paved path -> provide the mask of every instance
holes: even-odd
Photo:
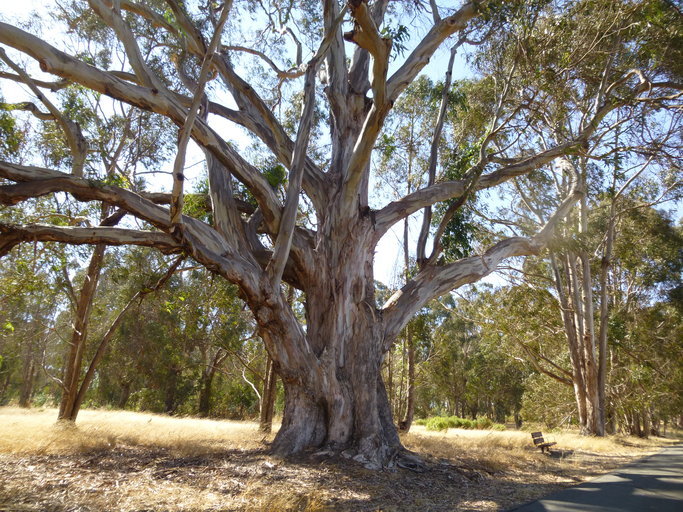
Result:
[[[665,449],[654,455],[596,479],[562,491],[511,510],[518,512],[643,512],[649,511],[660,512],[683,512],[683,444]]]

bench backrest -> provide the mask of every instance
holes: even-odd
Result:
[[[543,437],[542,432],[532,432],[531,434],[533,441],[535,445],[543,444],[545,441]]]

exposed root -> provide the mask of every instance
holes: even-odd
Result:
[[[396,465],[401,468],[421,473],[426,471],[428,468],[427,463],[420,457],[416,454],[404,448],[403,448],[397,453],[396,460]]]

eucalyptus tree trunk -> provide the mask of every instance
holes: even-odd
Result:
[[[406,329],[407,363],[407,380],[406,403],[405,413],[403,418],[399,424],[400,431],[406,432],[410,431],[414,416],[415,404],[415,349],[413,335],[411,326],[409,323]]]
[[[409,322],[404,330],[404,348],[407,358],[407,377],[405,399],[405,411],[402,419],[399,423],[399,429],[404,432],[408,432],[411,427],[414,415],[415,399],[415,350],[411,323]],[[410,262],[408,242],[409,238],[409,228],[408,219],[404,219],[404,258],[405,278],[407,282],[409,280]],[[409,157],[409,176],[412,172],[412,163],[413,155],[411,150]],[[409,177],[408,188],[408,193],[410,193],[411,183]],[[402,372],[406,372],[405,363]]]
[[[264,375],[264,381],[263,390],[261,394],[261,398],[259,420],[259,430],[264,433],[270,433],[272,429],[272,425],[275,401],[277,393],[277,375],[275,371],[272,359],[268,355]]]
[[[97,287],[106,249],[106,245],[100,244],[94,248],[75,307],[71,340],[65,357],[64,376],[62,383],[62,393],[58,415],[59,420],[75,421],[78,413],[78,407],[76,403],[81,381],[82,364],[86,348],[90,315]]]
[[[604,414],[601,410],[599,383],[599,359],[596,346],[595,317],[593,294],[593,282],[590,261],[590,256],[586,250],[581,248],[578,255],[581,266],[582,311],[584,328],[583,335],[583,342],[585,373],[585,380],[587,400],[587,413],[585,429],[588,434],[600,436],[604,436]],[[580,233],[587,234],[588,230],[588,205],[585,193],[580,202]],[[585,179],[584,175],[583,180],[585,189]]]
[[[33,342],[26,342],[24,348],[24,354],[22,360],[22,379],[19,394],[19,399],[18,403],[19,407],[27,408],[30,406],[32,397],[34,392],[34,388],[36,375],[36,367],[35,354],[33,354],[34,344]]]
[[[356,226],[351,226],[338,236],[334,233],[320,240],[318,270],[308,283],[305,307],[307,326],[305,353],[295,353],[294,338],[287,332],[294,331],[301,337],[300,327],[294,320],[276,329],[274,324],[287,317],[277,308],[261,313],[261,307],[257,316],[264,340],[284,385],[285,405],[282,424],[273,446],[275,452],[284,455],[325,444],[331,448],[354,446],[357,459],[373,467],[392,459],[401,446],[391,417],[389,404],[380,373],[381,363],[389,345],[383,335],[381,315],[374,301],[373,253],[369,249],[371,230],[370,220],[360,220]],[[302,365],[311,366],[310,370],[302,370]]]
[[[202,374],[200,380],[200,389],[198,405],[198,412],[200,417],[207,417],[210,412],[212,389],[214,379],[217,371],[222,362],[227,356],[227,352],[218,349],[202,370]]]
[[[611,264],[614,243],[615,231],[615,202],[613,198],[610,208],[610,212],[604,250],[601,262],[599,283],[600,289],[600,313],[599,340],[598,394],[599,403],[600,417],[599,423],[607,430],[607,412],[608,406],[606,397],[608,366],[608,327],[610,304],[610,299],[608,288],[608,275]],[[612,432],[614,427],[609,427]]]
[[[556,256],[551,252],[550,256],[553,273],[553,280],[560,307],[560,313],[563,321],[564,333],[568,343],[570,360],[572,368],[572,378],[571,383],[573,387],[579,419],[579,424],[583,427],[587,421],[586,389],[584,379],[584,373],[583,354],[580,347],[576,317],[573,313],[574,307],[573,297],[568,285],[571,281],[568,264],[563,265],[561,270]]]

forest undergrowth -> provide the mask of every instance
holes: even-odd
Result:
[[[55,409],[0,408],[0,510],[45,511],[165,511],[241,511],[307,511],[502,510],[584,481],[672,444],[676,439],[613,436],[605,438],[584,437],[570,431],[548,433],[547,438],[558,443],[550,457],[534,449],[527,431],[451,430],[433,433],[418,425],[402,438],[405,446],[421,455],[427,463],[426,471],[418,473],[409,470],[371,471],[343,458],[330,458],[312,453],[295,459],[284,460],[268,456],[269,437],[258,432],[256,423],[188,418],[175,418],[147,413],[83,410],[75,427],[55,424]]]

